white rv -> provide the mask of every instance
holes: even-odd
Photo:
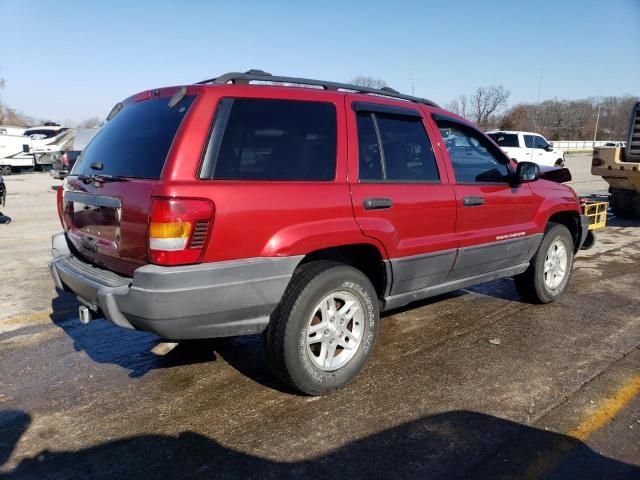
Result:
[[[66,144],[73,139],[74,131],[64,127],[47,125],[45,126],[22,129],[18,127],[0,126],[0,174],[9,175],[15,171],[31,168],[40,169],[49,168],[51,161],[51,153],[64,149]]]

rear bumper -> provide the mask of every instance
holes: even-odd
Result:
[[[54,166],[53,166],[50,171],[50,175],[55,178],[63,179],[69,175],[69,170],[64,168],[58,168]]]
[[[82,261],[69,252],[63,233],[53,236],[51,272],[56,288],[74,292],[80,302],[95,312],[102,312],[105,318],[119,326],[152,332],[164,338],[177,340],[220,337],[259,333],[265,329],[271,314],[280,300],[296,266],[303,257],[265,257],[174,267],[147,265],[137,269],[131,279]]]

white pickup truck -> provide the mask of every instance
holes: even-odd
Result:
[[[541,135],[536,133],[519,131],[508,131],[494,130],[487,133],[502,149],[508,156],[518,162],[527,161],[546,166],[556,166],[560,167],[564,166],[564,152],[553,148],[553,144],[549,142]]]

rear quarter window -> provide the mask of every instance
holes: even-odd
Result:
[[[73,170],[74,175],[105,175],[121,177],[157,179],[161,174],[171,145],[179,127],[194,100],[194,96],[187,96],[170,109],[168,105],[170,99],[163,97],[150,99],[126,105],[110,120],[105,123],[84,149],[80,158]],[[93,162],[100,162],[104,168],[97,170],[90,167]]]
[[[213,134],[208,147],[200,177],[221,180],[327,181],[335,179],[336,161],[336,109],[332,103],[284,100],[224,98],[221,102],[215,122],[224,122],[224,125],[214,125]]]
[[[516,134],[494,133],[490,133],[492,134],[488,134],[499,146],[504,147],[519,147],[518,135]]]

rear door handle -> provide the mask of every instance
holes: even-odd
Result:
[[[363,200],[363,206],[365,210],[371,210],[388,209],[392,207],[392,200],[388,198],[368,198]]]
[[[470,196],[468,197],[464,197],[463,200],[463,205],[466,206],[480,206],[484,204],[484,198],[479,196]]]

